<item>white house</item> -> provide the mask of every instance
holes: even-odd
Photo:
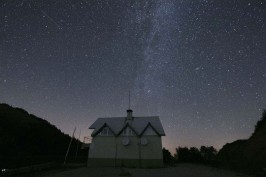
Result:
[[[133,111],[129,109],[127,112],[127,117],[99,118],[88,128],[94,129],[91,135],[93,137],[92,142],[89,149],[88,166],[117,166],[140,167],[160,167],[163,165],[162,146],[161,136],[165,136],[165,133],[159,118],[158,116],[146,117],[135,117],[131,115]]]

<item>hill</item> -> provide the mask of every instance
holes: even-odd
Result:
[[[34,115],[30,114],[26,111],[20,108],[15,108],[6,104],[0,104],[0,168],[13,168],[30,165],[54,161],[63,162],[71,137],[63,133],[57,128],[49,123],[49,122]],[[74,156],[78,140],[74,139],[71,146],[70,151],[70,155]]]
[[[266,110],[264,110],[262,116],[262,118],[256,124],[254,132],[249,139],[245,140],[238,140],[232,143],[229,143],[223,146],[223,148],[219,151],[218,156],[218,158],[222,164],[226,164],[231,167],[235,167],[239,168],[253,171],[254,170],[260,170],[266,167]]]

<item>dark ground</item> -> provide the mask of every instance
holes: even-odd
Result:
[[[221,169],[206,166],[191,164],[180,164],[175,167],[162,168],[156,169],[146,169],[124,168],[91,168],[85,167],[74,169],[70,169],[62,171],[63,170],[53,170],[32,175],[32,177],[117,177],[122,176],[145,177],[251,177],[251,176],[239,173]]]

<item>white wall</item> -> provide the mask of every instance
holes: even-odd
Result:
[[[89,158],[106,158],[127,159],[139,159],[140,155],[142,159],[162,159],[162,146],[161,137],[156,135],[157,136],[143,136],[148,140],[148,144],[144,146],[140,144],[140,138],[135,136],[129,136],[130,141],[129,145],[125,146],[122,143],[123,136],[116,137],[112,136],[97,136],[93,138],[91,148],[90,146],[89,154]]]

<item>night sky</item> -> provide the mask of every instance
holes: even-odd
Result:
[[[45,119],[55,125],[65,133],[72,134],[74,127],[82,131],[81,140],[85,136],[89,136],[91,132],[88,128],[98,117],[108,117],[125,116],[128,108],[128,93],[131,89],[131,107],[135,116],[159,115],[167,135],[163,139],[163,146],[171,150],[179,146],[189,146],[212,145],[219,149],[226,143],[239,139],[248,138],[254,130],[254,126],[261,116],[262,110],[266,108],[266,1],[254,0],[225,1],[221,0],[175,0],[141,0],[137,1],[121,0],[89,0],[85,1],[68,0],[62,1],[0,0],[0,102],[22,108],[35,115]]]

